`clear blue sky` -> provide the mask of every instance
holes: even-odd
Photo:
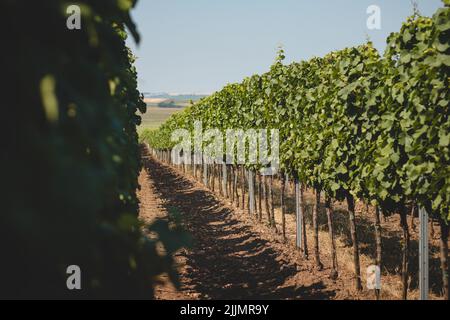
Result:
[[[142,36],[142,42],[138,48],[129,40],[129,44],[138,58],[139,88],[144,92],[195,93],[210,93],[223,87],[226,83],[240,81],[246,76],[267,71],[275,56],[278,45],[282,44],[286,52],[286,62],[297,61],[323,55],[331,51],[364,43],[367,34],[380,51],[384,51],[386,38],[392,31],[398,31],[402,23],[412,12],[411,0],[140,0],[132,15]],[[366,26],[367,15],[366,8],[373,3],[381,8],[381,30],[368,30]],[[417,0],[420,12],[425,15],[432,15],[443,3],[439,0]]]

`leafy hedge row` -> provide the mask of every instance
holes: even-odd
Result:
[[[280,156],[282,170],[298,178],[307,185],[324,191],[333,198],[342,199],[350,194],[377,204],[386,212],[397,211],[409,202],[414,202],[448,219],[450,204],[450,107],[449,75],[450,61],[450,1],[444,0],[445,5],[430,18],[417,15],[410,17],[402,26],[401,30],[388,36],[386,53],[381,57],[371,43],[330,53],[324,57],[287,65],[282,64],[284,57],[282,49],[269,72],[247,78],[241,83],[228,85],[168,120],[159,130],[146,132],[144,138],[156,149],[169,149],[175,144],[170,139],[172,131],[177,128],[193,129],[194,120],[202,121],[204,128],[218,128],[224,131],[228,128],[278,128],[280,132]]]
[[[6,64],[3,76],[7,82],[3,98],[2,145],[0,164],[2,207],[0,217],[0,297],[28,297],[151,298],[154,277],[170,267],[171,259],[157,255],[155,240],[150,240],[143,236],[138,218],[137,179],[141,166],[136,126],[141,122],[136,111],[145,112],[146,107],[138,90],[133,56],[125,44],[126,27],[137,42],[140,38],[128,12],[136,3],[131,0],[81,0],[75,3],[81,7],[81,30],[67,30],[66,25],[68,2],[60,0],[27,1],[3,0],[0,5],[3,22],[7,24],[1,58]],[[69,291],[66,286],[66,268],[70,265],[79,265],[82,272],[82,291]],[[153,226],[164,234],[171,234],[166,224]]]

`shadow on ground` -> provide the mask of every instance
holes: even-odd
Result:
[[[400,230],[398,214],[387,218],[389,224],[398,224],[398,230],[388,230],[382,227],[382,273],[401,274],[403,236]],[[368,256],[373,259],[375,264],[376,244],[374,227],[374,223],[367,213],[363,214],[358,214],[356,217],[357,231],[360,253]],[[442,284],[441,269],[439,255],[439,246],[429,244],[430,255],[429,260],[430,290],[435,294],[442,295]],[[409,289],[418,289],[419,283],[418,256],[419,246],[417,237],[417,233],[411,234],[409,262],[409,272],[410,276]],[[352,243],[349,224],[348,211],[341,209],[336,209],[334,212],[334,226],[336,235],[341,237],[346,246],[352,246]],[[318,219],[319,229],[328,232],[327,217],[323,202],[318,212]],[[313,203],[314,199],[306,199],[305,210],[305,215],[306,221],[312,228],[312,219]],[[291,191],[286,198],[287,214],[295,214],[295,198]],[[274,185],[274,192],[275,206],[280,206],[280,185]],[[408,222],[410,221],[410,217],[408,217]]]
[[[284,286],[285,280],[297,273],[296,266],[283,261],[280,256],[267,241],[263,239],[248,226],[234,218],[229,208],[225,207],[207,191],[194,185],[191,181],[177,174],[170,168],[146,156],[145,165],[148,175],[154,182],[154,187],[164,201],[164,205],[167,209],[176,207],[181,214],[186,229],[191,232],[194,239],[194,245],[185,255],[187,267],[181,276],[183,285],[193,291],[199,293],[199,298],[207,299],[329,299],[336,295],[334,291],[327,290],[324,284],[320,281],[308,286]]]

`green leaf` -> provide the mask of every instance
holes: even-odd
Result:
[[[56,83],[55,79],[53,75],[47,75],[42,78],[40,85],[40,89],[42,102],[47,120],[52,123],[57,122],[59,117],[59,108],[58,99],[56,95]]]
[[[440,131],[439,132],[439,146],[444,147],[448,147],[450,143],[450,132],[447,132],[443,130],[442,130]]]

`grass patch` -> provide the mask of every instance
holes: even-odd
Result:
[[[174,114],[183,110],[183,107],[175,108],[160,108],[162,107],[149,106],[146,113],[142,115],[142,123],[139,127],[139,131],[147,129],[151,129],[151,130],[159,128],[170,116]]]

